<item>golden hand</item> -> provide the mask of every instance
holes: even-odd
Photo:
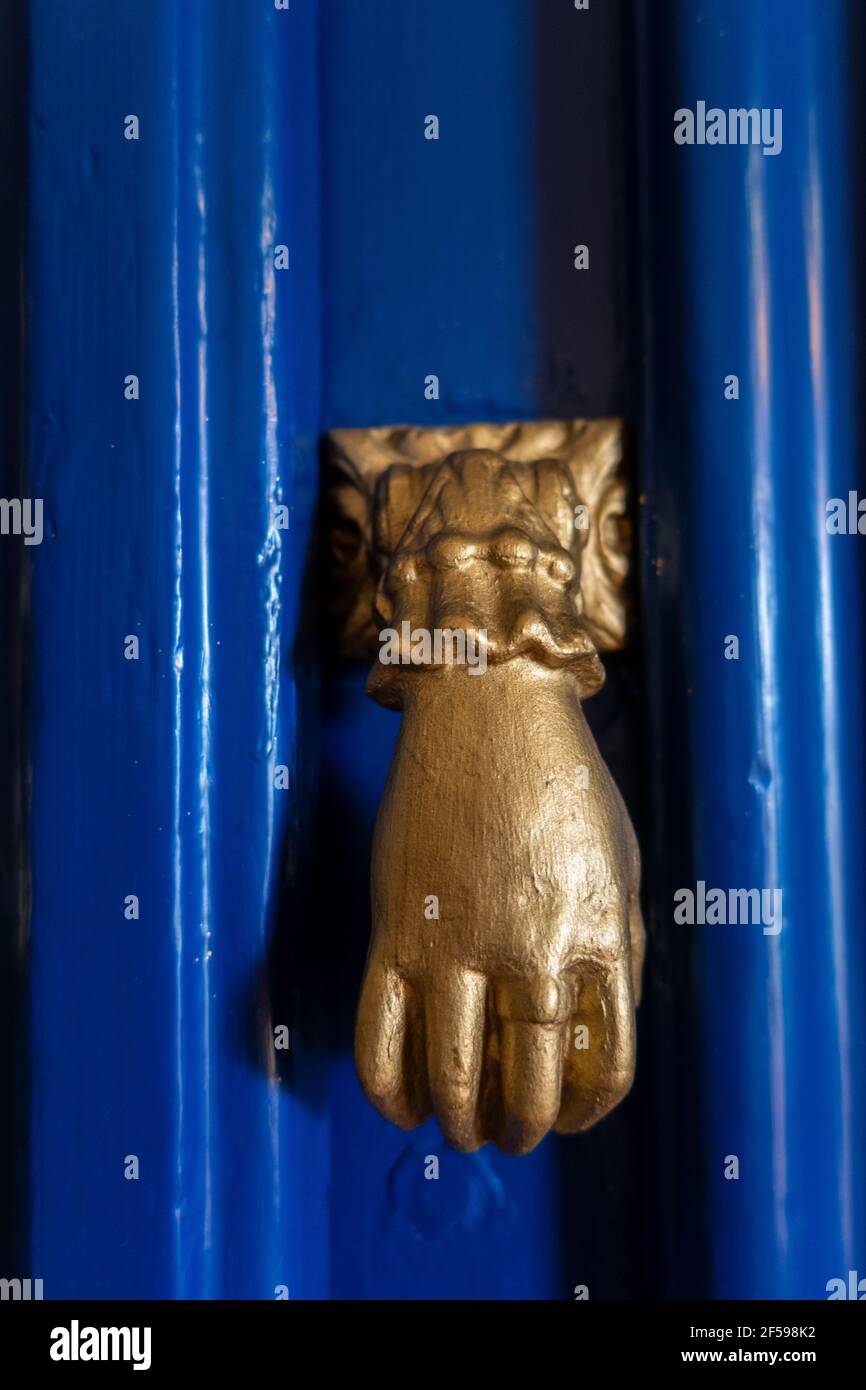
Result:
[[[578,583],[583,536],[573,529],[574,499],[562,470],[546,463],[522,470],[486,449],[454,454],[412,482],[407,526],[404,476],[390,480],[401,533],[379,588],[377,610],[385,642],[367,686],[374,698],[403,712],[402,727],[376,827],[372,875],[373,934],[357,1020],[356,1061],[365,1093],[387,1118],[410,1128],[434,1111],[449,1143],[468,1151],[491,1139],[508,1153],[528,1153],[551,1128],[570,1133],[593,1125],[628,1092],[635,1066],[635,1016],[644,950],[637,844],[626,810],[587,726],[580,703],[603,679]],[[460,635],[464,652],[483,651],[483,667],[458,663]]]

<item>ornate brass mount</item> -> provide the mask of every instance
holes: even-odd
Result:
[[[622,646],[627,623],[622,587],[629,567],[621,423],[607,421],[334,431],[329,438],[337,624],[344,656],[374,658],[367,693],[404,716],[377,822],[372,863],[372,936],[356,1024],[356,1061],[363,1088],[381,1114],[408,1129],[435,1112],[447,1141],[470,1151],[491,1140],[513,1155],[530,1151],[551,1128],[568,1133],[591,1127],[628,1093],[635,1067],[635,1020],[644,951],[637,843],[625,807],[586,724],[581,704],[605,679],[598,651]]]

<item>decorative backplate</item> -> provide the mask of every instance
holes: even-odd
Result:
[[[616,419],[462,425],[434,428],[402,426],[334,430],[328,437],[330,524],[334,587],[332,606],[340,653],[346,659],[371,659],[378,643],[373,601],[380,577],[440,463],[453,452],[488,450],[521,467],[514,471],[528,498],[540,511],[562,547],[575,554],[579,549],[585,627],[599,650],[618,650],[625,640],[627,609],[623,588],[628,569],[630,530],[626,513],[626,486],[622,471],[624,426]]]

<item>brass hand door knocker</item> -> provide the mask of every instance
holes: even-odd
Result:
[[[356,1064],[365,1093],[384,1116],[408,1129],[434,1112],[449,1144],[468,1152],[491,1140],[507,1153],[526,1154],[552,1129],[567,1134],[591,1127],[627,1094],[635,1069],[635,1021],[644,952],[637,842],[626,809],[586,723],[581,704],[605,679],[597,650],[618,648],[624,641],[627,552],[621,425],[616,420],[428,429],[336,430],[330,437],[338,622],[345,654],[375,656],[366,689],[375,700],[403,713],[399,737],[376,825],[372,867],[372,936],[356,1023]]]

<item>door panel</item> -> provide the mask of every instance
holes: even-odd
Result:
[[[7,1221],[8,1264],[44,1281],[47,1297],[513,1299],[736,1297],[824,1297],[827,1280],[863,1265],[863,884],[863,556],[859,537],[828,535],[824,503],[863,486],[861,410],[863,287],[860,273],[863,13],[843,0],[638,0],[577,8],[567,0],[293,0],[288,10],[265,0],[31,0],[23,11],[4,5],[7,205],[0,293],[8,310],[2,414],[7,493],[45,499],[43,544],[2,550],[5,727],[0,744],[11,830],[1,842],[9,1043],[7,1171],[16,1173],[18,1217]],[[336,660],[327,617],[328,554],[319,441],[332,428],[608,416],[627,420],[635,538],[632,635],[585,712],[639,831],[650,942],[634,1092],[599,1128],[573,1139],[548,1138],[526,1158],[452,1152],[433,1121],[408,1134],[388,1125],[363,1098],[352,1060],[353,1017],[369,933],[369,844],[399,722],[364,696],[365,670]],[[680,146],[673,138],[674,111],[697,102],[783,110],[783,150]],[[783,931],[677,924],[673,895],[697,884],[783,892]]]
[[[622,17],[616,6],[584,15],[557,4],[402,5],[397,16],[386,0],[363,7],[340,1],[323,9],[324,428],[407,422],[421,424],[602,415],[626,411],[632,385],[629,326],[632,311],[625,240],[626,156],[622,113],[627,82]],[[574,1285],[587,1284],[595,1297],[633,1295],[646,1287],[645,1244],[655,1244],[654,1198],[643,1192],[659,1172],[647,1070],[627,1108],[575,1143],[550,1139],[518,1161],[486,1148],[473,1156],[454,1153],[445,1146],[435,1121],[405,1136],[373,1112],[357,1084],[351,1059],[352,1020],[369,929],[367,902],[371,833],[397,730],[398,718],[369,704],[360,672],[333,677],[325,729],[322,853],[342,866],[329,912],[335,973],[343,983],[331,1009],[332,1278],[334,1297],[571,1298]],[[611,689],[585,707],[616,775],[640,758],[640,662],[636,650],[610,676]],[[679,1231],[677,1279],[687,1289],[697,1257],[691,1237]],[[590,244],[591,274],[574,270],[574,244]],[[439,116],[439,140],[424,139],[425,117]],[[423,1179],[427,1156],[439,1158],[439,1181]],[[439,377],[439,400],[424,398],[429,374]],[[633,775],[623,789],[637,803],[641,778]]]
[[[856,391],[862,359],[862,286],[855,248],[862,220],[860,161],[862,113],[856,64],[863,19],[859,6],[798,4],[647,7],[642,25],[645,207],[644,274],[647,334],[641,469],[646,494],[644,591],[650,702],[659,785],[673,766],[686,760],[692,863],[671,850],[666,795],[648,854],[660,869],[664,911],[680,885],[773,886],[783,893],[782,931],[766,935],[754,927],[697,927],[698,1084],[701,1091],[714,1294],[720,1297],[823,1298],[827,1281],[859,1266],[864,1236],[862,1189],[864,1032],[862,1019],[863,937],[856,908],[862,893],[862,736],[856,716],[863,689],[862,644],[844,634],[862,630],[864,559],[854,537],[828,535],[826,503],[863,485],[862,422]],[[782,110],[782,151],[676,146],[669,137],[672,111],[702,92],[717,105]],[[740,1155],[740,1181],[722,1176],[728,1154]],[[739,636],[739,661],[722,659],[728,634]],[[728,373],[740,376],[739,400],[724,398]]]
[[[272,1028],[279,1023],[266,972],[284,864],[302,862],[315,769],[315,728],[306,706],[311,660],[294,649],[316,489],[318,416],[318,241],[316,189],[315,12],[295,13],[291,45],[279,33],[280,15],[261,6],[98,3],[83,8],[47,1],[30,6],[33,83],[30,97],[29,392],[30,488],[46,500],[47,538],[33,566],[31,1040],[33,1062],[30,1143],[33,1267],[53,1297],[273,1297],[277,1284],[308,1295],[325,1292],[324,1214],[327,1149],[325,1119],[286,1087],[276,1067]],[[278,279],[271,243],[288,242],[300,273]],[[296,874],[290,870],[285,930],[299,930]],[[318,1064],[299,1044],[291,1056],[296,1083]],[[290,507],[290,529],[279,531],[273,513],[278,502]],[[126,115],[139,116],[139,139],[124,138]],[[125,398],[127,374],[139,377],[139,399]],[[289,791],[275,789],[277,766],[289,768]],[[128,896],[138,897],[138,919],[124,917]],[[139,1160],[138,1180],[125,1177],[128,1155]],[[129,636],[139,640],[138,659],[125,659]]]

